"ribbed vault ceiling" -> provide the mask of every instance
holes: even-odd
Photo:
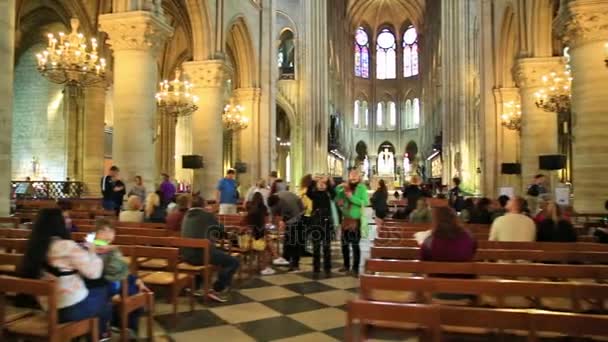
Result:
[[[409,21],[419,28],[422,26],[425,4],[426,0],[349,0],[348,5],[348,15],[352,27],[365,23],[374,28],[385,23],[389,23],[398,26],[407,21]]]

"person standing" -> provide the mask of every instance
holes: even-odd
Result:
[[[139,197],[139,198],[141,202],[145,201],[146,197],[146,189],[144,185],[143,184],[143,180],[141,176],[138,175],[134,177],[135,184],[130,190],[127,197],[135,196]]]
[[[534,178],[533,182],[528,188],[527,193],[526,191],[527,199],[531,215],[534,216],[536,215],[539,208],[539,201],[544,198],[547,193],[547,190],[545,186],[546,177],[542,174],[537,174]]]
[[[454,186],[449,192],[449,204],[455,211],[460,212],[464,207],[464,194],[460,188],[461,181],[459,177],[454,177],[452,181],[453,181]]]
[[[124,183],[120,179],[118,176],[114,177],[114,181],[115,189],[119,189],[113,192],[114,196],[113,198],[114,202],[114,206],[116,214],[117,217],[120,213],[126,192],[126,188]]]
[[[405,210],[405,216],[409,217],[410,214],[416,207],[418,199],[425,197],[431,197],[427,193],[422,190],[420,186],[421,180],[417,175],[412,176],[410,184],[403,189],[403,197],[407,199],[407,204]]]
[[[321,267],[320,258],[321,260],[321,248],[323,251],[323,269],[327,277],[331,275],[331,245],[334,223],[332,217],[332,202],[335,196],[335,192],[332,179],[327,177],[323,177],[309,184],[306,195],[312,202],[313,209],[309,229],[309,234],[311,238],[313,246],[313,273],[316,277],[320,273]]]
[[[237,184],[235,179],[236,175],[236,171],[233,169],[229,169],[227,172],[225,177],[220,180],[217,186],[216,195],[216,201],[219,205],[219,215],[232,215],[237,214],[237,201],[238,199]]]
[[[536,238],[536,227],[534,221],[530,218],[522,213],[525,203],[524,199],[520,197],[515,197],[510,199],[506,206],[507,212],[504,216],[498,217],[491,225],[489,240],[492,241],[512,241],[533,242]]]
[[[307,195],[308,188],[313,184],[313,178],[311,174],[306,174],[301,180],[298,194],[304,206],[304,212],[302,218],[302,224],[304,228],[305,234],[305,240],[302,246],[301,256],[309,257],[313,255],[307,251],[306,248],[308,244],[308,233],[310,229],[312,212],[313,210],[313,204],[311,199]]]
[[[119,174],[119,168],[116,166],[112,166],[110,169],[108,174],[101,179],[101,190],[103,198],[102,205],[104,209],[109,210],[116,210],[116,203],[115,199],[116,197],[115,192],[119,192],[124,191],[124,187],[121,187],[115,183]]]
[[[364,214],[364,209],[368,204],[368,197],[366,185],[361,184],[361,178],[358,170],[351,170],[349,173],[349,178],[348,182],[337,187],[336,192],[336,200],[342,209],[343,214],[342,229],[342,236],[341,240],[344,265],[340,272],[352,272],[353,275],[358,276],[359,272],[360,256],[360,246],[362,218]],[[351,266],[350,253],[351,246],[353,251],[353,261]]]
[[[375,217],[376,229],[380,229],[383,225],[388,212],[388,203],[387,205],[388,197],[388,191],[384,180],[380,179],[378,183],[378,188],[372,197],[370,201],[373,208],[375,212]]]
[[[163,181],[160,186],[160,191],[162,195],[161,198],[161,207],[166,208],[168,204],[172,202],[174,197],[176,193],[176,189],[175,185],[171,181],[169,175],[164,172],[161,176]]]
[[[270,196],[268,200],[268,205],[271,211],[273,222],[274,224],[277,217],[280,218],[279,225],[279,230],[285,231],[283,260],[275,260],[274,265],[280,265],[285,261],[289,262],[289,272],[295,272],[299,271],[299,263],[305,240],[305,232],[302,223],[302,216],[305,208],[299,196],[288,191],[282,191]]]

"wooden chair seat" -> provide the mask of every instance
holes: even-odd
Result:
[[[5,265],[0,265],[0,273],[9,273],[14,274],[16,271],[16,265],[9,265],[3,264]]]
[[[151,259],[147,259],[146,261],[140,262],[140,267],[146,268],[157,269],[164,269],[168,267],[168,261],[165,259],[158,259],[155,258]]]
[[[29,336],[39,338],[44,338],[48,337],[48,331],[49,327],[48,322],[48,316],[44,313],[32,313],[32,314],[12,321],[8,321],[5,325],[5,329],[9,334],[13,334],[21,336]],[[75,322],[70,322],[57,325],[57,330],[60,332],[65,329],[74,330],[88,329],[90,324],[88,321],[79,321]],[[60,338],[61,342],[66,339]]]
[[[192,265],[186,262],[183,262],[178,264],[178,270],[183,271],[201,271],[209,267],[211,267],[211,265]]]
[[[403,303],[411,303],[416,301],[416,295],[414,292],[406,291],[394,291],[378,289],[374,289],[370,291],[370,300],[386,302]]]
[[[143,280],[146,284],[157,285],[168,285],[174,283],[174,274],[171,272],[164,272],[160,271],[158,272],[154,272],[142,277],[142,282]],[[177,276],[177,280],[181,280],[188,277],[190,275],[183,273],[179,273]]]

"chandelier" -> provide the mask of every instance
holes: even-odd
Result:
[[[95,38],[90,39],[91,48],[89,49],[87,42],[83,34],[78,32],[79,24],[79,20],[74,18],[70,20],[72,32],[67,35],[60,31],[57,38],[53,33],[48,33],[48,45],[46,49],[40,53],[36,54],[38,64],[37,69],[42,75],[53,83],[64,84],[68,83],[84,87],[98,83],[104,80],[106,75],[106,62],[104,58],[99,58],[97,49],[98,44]]]
[[[501,116],[502,126],[510,130],[514,130],[519,131],[521,130],[522,117],[521,112],[521,107],[519,103],[515,103],[514,101],[510,101],[504,105],[505,111]]]
[[[175,78],[171,81],[165,80],[159,83],[159,92],[156,93],[155,98],[156,98],[158,107],[163,114],[168,115],[176,119],[180,117],[185,117],[193,114],[198,108],[196,104],[198,102],[199,98],[190,92],[193,87],[193,84],[186,80],[181,79],[182,74],[179,68],[175,72]]]
[[[225,106],[224,111],[222,115],[222,121],[225,128],[229,131],[237,131],[248,128],[249,123],[249,119],[242,115],[243,107],[239,105],[235,105],[232,103]]]
[[[572,79],[568,65],[566,68],[562,73],[553,72],[542,77],[543,87],[535,93],[536,100],[535,103],[537,107],[547,112],[562,113],[570,111],[571,95],[571,85]]]

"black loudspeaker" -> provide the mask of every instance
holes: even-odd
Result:
[[[203,168],[203,157],[199,155],[183,155],[182,158],[182,168],[185,169],[199,169]]]
[[[519,163],[502,163],[501,166],[501,174],[515,175],[520,174],[521,174],[521,164]]]
[[[246,173],[247,171],[247,164],[242,162],[236,162],[234,168],[237,173]]]
[[[544,170],[560,170],[566,167],[566,155],[540,155],[539,158],[539,169]]]

